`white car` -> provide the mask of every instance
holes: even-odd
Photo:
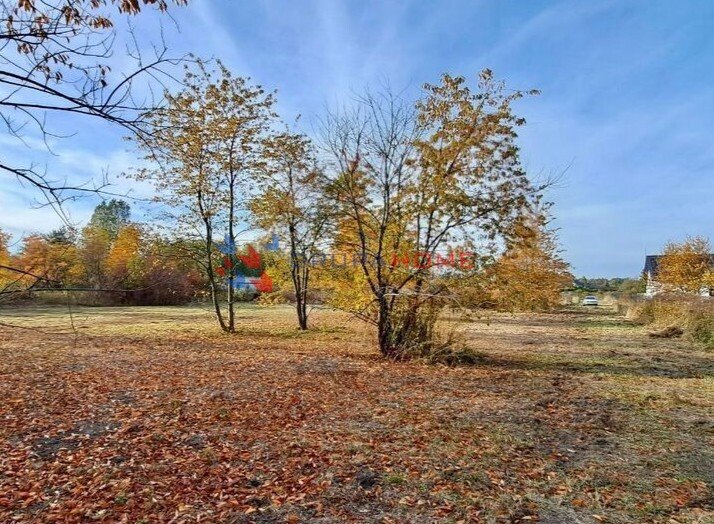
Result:
[[[598,301],[597,297],[592,295],[589,295],[584,297],[582,301],[582,305],[587,306],[598,306]]]

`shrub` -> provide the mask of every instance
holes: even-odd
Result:
[[[443,301],[437,300],[432,300],[423,304],[422,308],[415,314],[406,307],[395,310],[394,319],[394,336],[400,338],[393,343],[402,349],[395,358],[403,360],[417,359],[432,364],[441,364],[449,366],[468,365],[473,365],[481,363],[485,360],[485,355],[464,343],[455,328],[454,318],[449,316],[454,312],[448,309]]]
[[[681,328],[689,339],[702,344],[709,349],[714,349],[714,301],[705,297],[700,297],[677,295],[660,295],[640,303],[634,301],[623,305],[627,310],[627,316],[637,322],[659,328],[676,327]]]
[[[714,302],[711,300],[703,299],[696,302],[690,309],[687,318],[687,324],[685,330],[692,339],[703,344],[709,349],[714,349]]]
[[[436,330],[436,325],[444,306],[440,300],[428,300],[415,310],[410,300],[406,300],[394,307],[391,320],[393,328],[391,334],[390,346],[400,349],[396,359],[407,359],[426,356],[433,352],[446,342],[441,340]]]

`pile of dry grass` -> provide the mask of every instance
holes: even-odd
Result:
[[[702,344],[709,349],[714,349],[714,301],[710,298],[679,295],[659,295],[653,298],[643,301],[631,301],[626,303],[618,304],[618,309],[624,309],[627,316],[636,322],[662,329],[679,329],[690,339]]]

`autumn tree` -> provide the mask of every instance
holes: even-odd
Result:
[[[88,226],[82,228],[81,237],[79,243],[79,255],[82,266],[82,281],[90,290],[99,291],[108,288],[108,283],[106,265],[106,260],[112,244],[112,240],[109,231],[99,227]]]
[[[277,235],[288,247],[290,280],[295,293],[295,305],[299,328],[305,330],[308,326],[308,294],[312,267],[326,246],[324,241],[329,232],[330,218],[330,208],[325,201],[324,190],[324,178],[317,165],[314,148],[309,139],[302,135],[285,132],[268,138],[265,143],[263,166],[256,173],[256,181],[260,191],[250,204],[254,224]]]
[[[143,240],[141,230],[136,224],[129,224],[118,230],[117,235],[108,252],[106,258],[106,269],[108,278],[112,285],[117,287],[128,288],[134,285],[141,284],[140,275],[136,273],[139,268],[139,262]]]
[[[78,248],[71,238],[61,239],[56,237],[44,238],[47,243],[46,262],[48,269],[48,275],[63,287],[74,286],[80,283],[80,277],[82,273],[82,269],[80,263]]]
[[[402,358],[412,351],[429,351],[435,322],[447,298],[446,291],[431,263],[440,251],[458,245],[469,248],[481,240],[507,239],[513,235],[518,218],[525,212],[529,212],[540,199],[540,188],[533,185],[520,165],[515,130],[525,122],[513,113],[511,105],[525,93],[509,91],[486,70],[481,73],[477,91],[472,91],[463,77],[443,76],[439,85],[424,85],[424,94],[413,107],[390,93],[364,96],[353,113],[329,115],[325,123],[325,140],[334,160],[330,195],[346,223],[335,241],[336,247],[351,253],[358,262],[372,298],[371,308],[359,314],[376,325],[380,351],[389,358]],[[405,255],[415,262],[409,264],[393,264],[394,257]]]
[[[23,238],[20,252],[14,261],[14,266],[25,273],[25,277],[22,282],[28,289],[37,286],[41,286],[46,287],[53,279],[47,274],[50,270],[47,253],[48,243],[39,235],[35,234]]]
[[[103,201],[96,206],[88,223],[81,232],[78,255],[81,260],[83,273],[82,283],[91,290],[108,292],[112,289],[107,263],[108,257],[120,230],[129,224],[130,212],[130,206],[122,200],[113,199],[108,201]]]
[[[657,276],[657,281],[667,289],[691,293],[699,293],[706,289],[709,290],[714,289],[714,258],[709,240],[702,236],[686,238],[682,243],[671,242],[666,245],[663,254],[658,263]]]
[[[12,236],[0,229],[0,293],[7,293],[13,285],[14,281],[17,277],[15,273],[11,270],[9,244]]]
[[[0,265],[5,265],[9,262],[10,258],[9,245],[11,239],[11,235],[0,229]]]
[[[20,252],[13,260],[12,265],[20,271],[25,272],[22,281],[25,290],[31,291],[40,290],[53,290],[60,289],[74,283],[80,272],[78,261],[77,251],[74,245],[50,242],[41,235],[36,234],[24,237]]]
[[[205,272],[210,288],[215,314],[221,329],[230,332],[234,331],[234,296],[237,283],[236,267],[231,265],[224,281],[216,272],[216,267],[223,255],[230,256],[235,253],[238,233],[245,221],[241,213],[245,208],[250,189],[251,176],[263,165],[263,146],[273,118],[274,96],[245,78],[233,76],[219,61],[216,72],[199,62],[196,70],[188,70],[184,82],[185,88],[176,94],[166,93],[167,106],[146,116],[153,129],[151,137],[137,142],[138,147],[147,153],[147,159],[154,165],[135,174],[136,178],[152,182],[158,191],[157,199],[172,210],[172,220],[184,236],[201,239],[201,251],[192,253]],[[225,280],[227,284],[224,316],[221,296]]]
[[[561,257],[558,245],[556,232],[549,227],[537,216],[532,225],[524,225],[524,234],[509,246],[492,267],[486,271],[486,283],[491,302],[499,309],[513,311],[545,311],[553,309],[561,303],[561,292],[573,283],[573,278],[569,270],[569,264]]]
[[[19,295],[26,295],[34,291],[57,290],[78,283],[82,273],[81,264],[71,231],[65,228],[61,228],[46,235],[32,234],[22,239],[19,254],[12,256],[7,250],[7,241],[10,237],[0,232],[0,296],[8,298]]]

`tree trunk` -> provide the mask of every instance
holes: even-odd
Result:
[[[397,349],[394,344],[394,330],[391,315],[392,311],[390,307],[388,298],[385,296],[379,296],[378,301],[379,306],[377,327],[378,329],[378,343],[380,351],[386,358],[394,359],[397,353]]]
[[[205,254],[206,260],[206,269],[211,293],[211,297],[216,317],[220,326],[223,331],[229,331],[228,327],[225,322],[221,311],[217,287],[215,280],[215,275],[212,264],[212,227],[206,218],[204,222],[206,230]]]
[[[304,300],[299,296],[296,302],[296,310],[298,319],[299,329],[302,330],[308,330],[307,319],[307,315],[306,304]]]
[[[232,333],[235,332],[234,296],[235,294],[234,286],[235,282],[235,268],[231,267],[229,271],[229,284],[227,293],[228,311],[228,331]],[[229,241],[231,246],[235,246],[234,228],[235,210],[235,175],[231,172],[229,192],[229,211],[228,234]]]
[[[234,302],[234,287],[235,283],[234,276],[231,272],[229,279],[229,284],[227,293],[228,311],[228,331],[232,333],[235,332],[235,325]]]
[[[221,309],[220,304],[217,287],[215,281],[212,269],[209,269],[209,281],[212,301],[214,308],[215,314],[219,324],[222,330],[228,332],[229,329],[224,320]]]
[[[296,299],[296,312],[298,320],[299,329],[304,330],[308,330],[307,317],[307,286],[302,274],[302,270],[295,256],[293,259],[292,277]]]
[[[303,255],[302,260],[298,251],[296,236],[297,234],[294,224],[290,224],[289,228],[290,240],[291,276],[294,288],[296,299],[296,312],[298,320],[299,330],[308,330],[307,307],[307,292],[309,280],[309,273],[308,262]]]

